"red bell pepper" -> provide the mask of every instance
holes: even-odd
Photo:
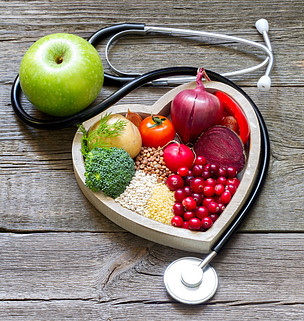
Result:
[[[242,110],[236,102],[228,95],[220,91],[216,91],[215,94],[221,102],[222,103],[225,110],[233,116],[234,116],[237,121],[239,129],[239,135],[244,145],[246,144],[249,138],[250,134],[250,130],[248,122]]]

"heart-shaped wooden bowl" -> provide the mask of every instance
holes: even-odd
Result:
[[[85,186],[84,167],[84,161],[81,151],[81,141],[82,133],[77,131],[74,138],[72,148],[72,156],[75,176],[80,188],[89,201],[104,215],[109,219],[121,227],[139,236],[157,243],[183,250],[201,253],[208,253],[214,244],[237,215],[245,201],[251,190],[256,177],[259,163],[261,142],[259,122],[253,109],[249,101],[240,92],[229,86],[220,82],[211,81],[204,84],[207,90],[211,92],[217,90],[223,91],[233,97],[243,110],[249,123],[251,133],[250,136],[250,141],[247,145],[247,162],[241,174],[241,181],[239,186],[231,201],[212,227],[205,232],[195,231],[170,226],[140,215],[121,206],[111,198],[100,192],[95,193]],[[114,105],[105,112],[126,114],[128,107],[132,111],[140,114],[145,117],[151,114],[160,114],[165,116],[169,115],[171,102],[178,92],[187,89],[196,87],[196,83],[192,82],[177,87],[170,91],[159,99],[154,105],[148,106],[136,104],[128,105]],[[100,119],[99,115],[83,123],[87,130]]]

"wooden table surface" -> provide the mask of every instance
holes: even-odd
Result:
[[[304,128],[303,124],[304,76],[304,17],[302,1],[260,1],[256,0],[232,1],[119,1],[0,1],[0,62],[0,179],[0,320],[6,320],[276,320],[304,320],[304,221],[303,208]],[[271,157],[268,177],[262,193],[252,211],[239,230],[212,263],[218,274],[220,283],[217,293],[209,302],[196,306],[187,306],[171,300],[163,285],[163,273],[168,264],[177,258],[194,255],[159,245],[136,236],[115,225],[96,210],[82,194],[76,182],[72,166],[71,147],[76,127],[54,131],[37,130],[26,126],[16,118],[11,106],[10,91],[24,53],[35,40],[50,33],[65,32],[76,34],[85,38],[98,29],[115,23],[130,22],[142,22],[151,25],[213,31],[235,35],[263,43],[262,39],[253,26],[258,18],[267,18],[270,24],[270,36],[275,56],[271,90],[265,94],[256,88],[256,81],[264,72],[258,71],[246,76],[231,78],[247,92],[262,112],[269,131],[271,143]],[[161,67],[189,65],[223,72],[253,65],[261,61],[264,55],[252,48],[215,40],[203,42],[159,36],[123,38],[110,53],[114,63],[122,69],[143,72]],[[152,104],[169,89],[144,87],[134,91],[120,102]],[[96,101],[102,100],[115,89],[105,87]],[[97,47],[104,61],[104,42]],[[23,99],[28,110],[35,115],[35,110]]]

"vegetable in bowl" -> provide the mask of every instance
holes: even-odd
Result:
[[[124,149],[115,147],[107,148],[101,148],[98,147],[94,148],[86,154],[85,163],[85,185],[94,192],[101,191],[106,195],[115,198],[122,194],[129,184],[135,173],[135,165],[134,161],[128,153]]]

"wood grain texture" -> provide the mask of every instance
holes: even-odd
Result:
[[[186,320],[210,319],[215,320],[304,320],[303,273],[303,242],[304,220],[302,213],[303,196],[304,152],[303,86],[304,82],[303,24],[304,14],[302,1],[266,1],[252,0],[236,1],[152,0],[148,2],[134,1],[104,1],[74,0],[67,2],[46,0],[40,1],[0,1],[0,62],[0,232],[0,320],[28,320]],[[73,173],[71,157],[71,146],[76,128],[71,128],[52,132],[28,128],[16,118],[10,104],[10,89],[19,67],[22,57],[31,44],[40,37],[55,32],[69,32],[87,38],[96,30],[114,23],[141,22],[151,25],[213,31],[236,35],[264,43],[253,25],[261,17],[269,19],[270,35],[275,56],[271,91],[265,94],[256,90],[256,81],[264,72],[258,71],[250,75],[232,78],[245,90],[261,110],[268,128],[271,142],[271,162],[265,187],[254,208],[240,230],[213,262],[220,279],[220,286],[214,298],[204,305],[189,307],[176,303],[166,294],[162,282],[163,269],[173,260],[192,253],[181,252],[146,241],[123,230],[108,220],[91,206],[79,189]],[[180,39],[164,36],[149,36],[145,38],[130,36],[120,40],[110,52],[111,58],[117,67],[125,70],[142,72],[158,68],[178,65],[201,66],[220,72],[251,66],[263,59],[264,55],[252,48],[215,40],[201,42],[187,38]],[[152,104],[169,89],[144,87],[136,90],[120,101],[120,103]],[[100,101],[115,89],[105,87],[96,101]],[[40,114],[23,98],[24,105],[34,115]],[[103,60],[104,41],[97,48]]]
[[[304,255],[303,248],[297,248],[298,242],[304,242],[302,234],[285,235],[279,234],[266,235],[262,234],[237,234],[222,253],[225,259],[215,258],[213,264],[220,276],[220,286],[213,300],[208,304],[191,307],[175,303],[167,294],[163,285],[163,273],[167,265],[173,260],[187,253],[160,246],[128,234],[106,233],[42,233],[13,235],[4,233],[0,235],[1,260],[2,264],[0,274],[2,285],[0,291],[0,318],[6,320],[13,320],[13,316],[24,317],[28,320],[56,319],[91,320],[100,316],[102,320],[155,320],[155,315],[161,315],[161,319],[194,320],[206,316],[219,321],[225,313],[227,320],[239,319],[243,314],[243,321],[254,315],[264,317],[268,315],[271,320],[301,320],[304,316],[303,308],[304,264],[296,259]],[[10,311],[12,318],[6,316],[5,311]]]

